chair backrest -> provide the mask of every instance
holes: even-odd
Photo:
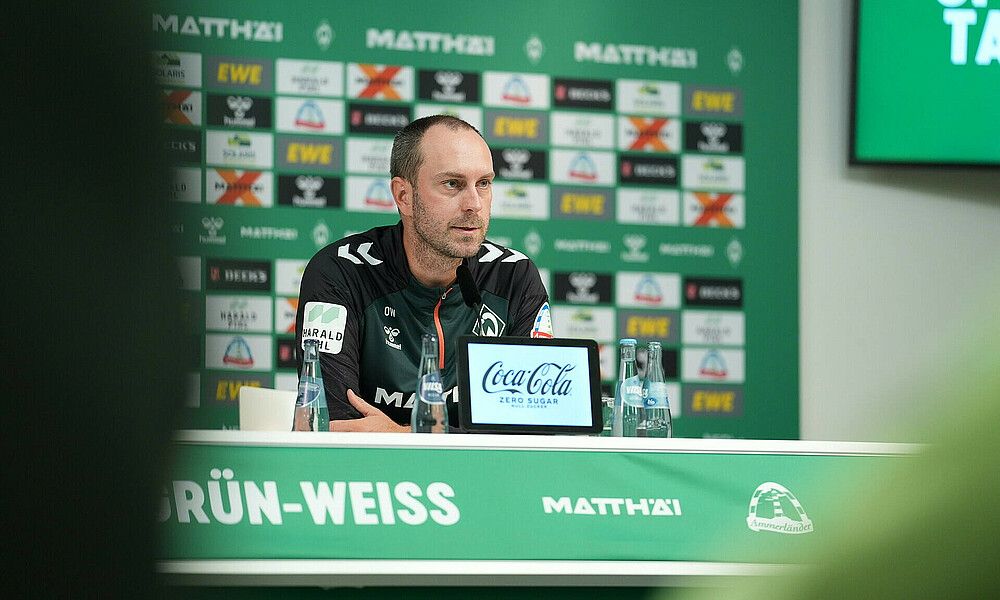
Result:
[[[249,386],[241,386],[239,393],[239,422],[240,430],[261,431],[291,431],[294,417],[294,408],[296,397],[296,391],[280,390]]]

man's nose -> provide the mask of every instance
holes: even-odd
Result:
[[[480,196],[480,191],[477,186],[468,186],[461,197],[461,207],[463,211],[468,211],[477,212],[482,209],[483,203],[482,199]]]

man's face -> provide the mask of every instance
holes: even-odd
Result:
[[[455,131],[441,125],[434,125],[424,135],[420,144],[423,161],[413,186],[413,226],[416,234],[430,247],[441,255],[451,258],[463,258],[475,255],[486,236],[489,224],[492,195],[493,166],[491,153],[486,143],[475,131],[463,129]]]

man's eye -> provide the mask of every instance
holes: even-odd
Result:
[[[449,188],[453,189],[458,187],[458,182],[454,180],[449,180],[444,182],[444,185],[448,188]]]
[[[482,188],[486,188],[490,187],[491,183],[489,180],[483,180],[479,182],[479,186]]]

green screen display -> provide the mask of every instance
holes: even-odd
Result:
[[[1000,0],[857,0],[853,161],[862,162],[1000,164]]]

